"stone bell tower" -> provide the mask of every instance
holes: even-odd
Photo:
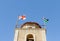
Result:
[[[38,23],[34,22],[27,22],[23,24],[23,26],[22,24],[20,28],[16,28],[15,30],[14,41],[46,41],[46,29],[41,27]]]

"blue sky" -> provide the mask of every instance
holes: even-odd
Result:
[[[59,33],[60,29],[60,0],[0,0],[0,41],[13,41],[14,37],[14,31],[17,19],[17,16],[20,15],[26,15],[27,19],[23,21],[21,19],[19,22],[20,25],[24,23],[25,22],[30,21],[34,22],[32,21],[39,23],[41,26],[43,24],[43,20],[41,19],[43,16],[49,19],[49,22],[45,25],[48,25],[46,27],[47,31],[46,38],[47,36],[47,41],[60,41],[60,31]]]

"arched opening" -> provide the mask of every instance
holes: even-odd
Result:
[[[34,41],[34,38],[32,34],[28,34],[27,37],[26,41]]]

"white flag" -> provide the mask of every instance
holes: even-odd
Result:
[[[26,18],[26,16],[22,15],[23,16],[18,16],[19,21],[20,19],[25,20]]]

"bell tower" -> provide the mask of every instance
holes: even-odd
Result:
[[[46,29],[41,27],[38,23],[34,22],[27,22],[22,25],[21,26],[21,27],[15,29],[14,41],[46,41]]]

